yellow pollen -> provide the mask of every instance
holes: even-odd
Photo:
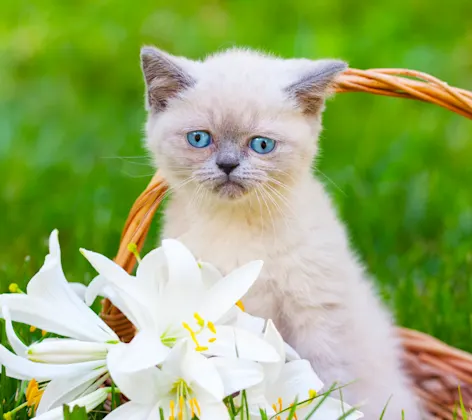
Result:
[[[190,399],[189,402],[191,413],[191,418],[193,419],[195,417],[195,413],[193,399]]]
[[[216,334],[216,329],[213,323],[212,322],[208,322],[207,325],[210,331],[214,334]]]
[[[184,400],[183,396],[180,396],[179,401],[179,420],[183,420],[183,414],[184,404]]]
[[[183,322],[182,325],[189,333],[191,338],[195,345],[195,350],[200,352],[208,350],[208,346],[201,346],[197,338],[197,334],[201,332],[203,328],[196,332],[190,327],[187,323]]]
[[[26,391],[27,406],[35,408],[33,409],[36,410],[41,400],[44,390],[39,389],[37,381],[33,378],[28,384]]]
[[[245,308],[242,302],[242,300],[241,302],[240,300],[236,302],[236,306],[240,308],[241,310],[245,312]]]
[[[197,313],[195,313],[194,316],[195,320],[196,318],[197,324],[201,327],[202,327],[206,324],[205,323],[202,317]]]
[[[170,415],[169,420],[175,420],[175,404],[173,400],[171,400],[169,404],[170,406]]]
[[[211,343],[215,342],[216,341],[216,337],[212,337],[214,338],[210,338],[208,341]]]
[[[19,287],[18,284],[14,283],[11,283],[9,286],[9,291],[12,293],[23,293]]]
[[[30,326],[30,330],[29,328],[30,333],[34,333],[35,332],[37,328],[34,326]]]
[[[43,337],[47,334],[47,331],[43,330],[42,329],[41,333]]]
[[[317,392],[315,390],[311,389],[309,391],[309,398],[313,399],[314,398],[317,396]]]
[[[139,264],[141,262],[141,258],[139,253],[137,244],[133,243],[129,243],[127,247],[128,251],[132,253],[135,257]]]
[[[195,332],[193,331],[187,323],[183,322],[182,325],[189,333],[192,339],[196,345],[197,346],[199,346],[198,340],[197,340]]]
[[[277,414],[278,410],[276,404],[272,404],[273,411],[274,410]]]
[[[282,411],[283,407],[282,399],[280,396],[278,399],[279,409],[279,411]]]

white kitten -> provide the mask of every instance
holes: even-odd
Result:
[[[343,397],[351,404],[366,402],[363,410],[367,419],[377,419],[391,396],[385,419],[401,419],[401,409],[405,410],[407,420],[420,419],[414,395],[400,367],[399,346],[389,314],[383,308],[354,253],[350,250],[347,235],[321,184],[312,176],[312,163],[316,153],[324,101],[334,77],[346,68],[345,62],[333,60],[280,59],[245,50],[232,49],[198,62],[172,56],[152,48],[142,48],[142,65],[147,87],[147,144],[163,174],[173,189],[173,196],[166,213],[164,237],[179,237],[200,259],[212,262],[224,273],[251,260],[260,259],[265,261],[263,273],[244,302],[249,313],[274,320],[286,340],[305,358],[311,361],[316,371],[326,384],[355,382],[343,390]]]

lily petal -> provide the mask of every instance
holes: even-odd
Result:
[[[282,398],[283,401],[292,402],[296,399],[300,401],[309,398],[311,391],[319,391],[323,386],[322,380],[320,380],[307,360],[297,360],[295,361],[289,362],[284,365],[276,382],[269,387],[267,394],[268,398],[272,403],[277,402],[278,398]]]
[[[287,343],[286,342],[284,343],[285,349],[285,356],[287,361],[299,360],[301,359],[300,355],[296,352],[296,350]]]
[[[167,260],[169,276],[168,287],[174,289],[193,287],[197,284],[201,283],[201,273],[196,260],[190,251],[179,241],[172,239],[167,239],[162,241],[162,247]]]
[[[110,345],[103,343],[89,342],[70,339],[53,338],[49,338],[30,346],[27,351],[28,359],[32,361],[42,363],[65,364],[85,362],[88,361],[105,360]]]
[[[247,313],[236,307],[237,314],[236,319],[231,325],[235,327],[243,329],[251,332],[255,334],[262,334],[266,325],[266,320],[262,318],[251,315]]]
[[[129,372],[123,371],[122,366],[126,361],[125,358],[127,353],[126,348],[127,344],[117,344],[112,347],[109,352],[107,358],[107,365],[111,376],[113,380],[122,393],[129,399],[137,403],[144,404],[151,404],[155,402],[155,398],[159,391],[158,386],[161,372],[158,368],[153,367],[137,372]]]
[[[143,330],[138,332],[130,343],[123,347],[122,354],[122,359],[121,370],[124,372],[134,372],[149,368],[161,364],[171,350],[162,343],[160,336],[155,331]]]
[[[136,282],[132,281],[126,281],[126,285],[116,283],[111,281],[106,277],[102,275],[97,275],[89,285],[86,292],[85,299],[87,305],[91,305],[98,295],[110,299],[113,303],[131,322],[135,326],[139,329],[152,328],[152,319],[147,310],[147,306],[142,302],[142,298],[136,298],[136,291],[129,292],[132,287]]]
[[[268,364],[264,370],[266,382],[271,385],[278,378],[283,367],[285,363],[285,344],[283,339],[272,321],[273,320],[268,320],[265,332],[264,333],[264,340],[273,347],[276,351],[280,358],[279,362]]]
[[[77,374],[99,368],[104,365],[104,361],[96,361],[72,364],[68,365],[60,365],[35,363],[14,354],[7,350],[4,346],[0,345],[0,365],[4,365],[8,376],[16,379],[27,380],[36,379],[38,382],[45,381],[60,377]]]
[[[71,408],[78,406],[85,407],[86,412],[90,412],[106,400],[108,392],[107,388],[101,388],[68,404],[67,405]],[[41,415],[33,418],[39,420],[63,420],[63,407],[57,407]]]
[[[199,266],[201,271],[202,280],[204,284],[207,288],[211,287],[223,278],[223,276],[218,269],[211,264],[204,262],[199,262]]]
[[[202,400],[204,401],[200,401],[201,409],[201,416],[199,416],[199,420],[225,420],[230,418],[228,410],[225,405],[221,402],[206,401]]]
[[[350,411],[352,407],[345,403],[341,402],[341,401],[331,397],[327,397],[323,402],[310,417],[310,420],[336,420],[343,416],[346,413]],[[297,411],[298,416],[308,415],[313,409],[317,403],[317,400],[315,399],[312,404]],[[357,410],[345,417],[348,420],[356,420],[364,417],[363,413]]]
[[[91,338],[86,328],[81,328],[84,323],[82,319],[79,321],[80,325],[76,325],[77,320],[68,313],[67,310],[62,311],[53,304],[49,304],[44,300],[29,296],[25,294],[5,294],[0,296],[0,307],[8,307],[10,311],[11,317],[14,321],[34,326],[47,331],[53,332],[60,335],[71,337],[78,339],[95,339],[95,334]]]
[[[75,294],[82,300],[80,301],[85,301],[85,295],[87,287],[84,284],[76,282],[69,282],[69,285]]]
[[[48,384],[42,397],[40,403],[36,412],[36,416],[39,416],[54,408],[59,407],[68,402],[74,400],[79,397],[94,384],[98,378],[106,374],[108,368],[104,367],[89,372],[81,373],[75,376],[68,376],[64,378],[58,378],[53,380]]]
[[[244,296],[259,276],[263,264],[262,261],[253,261],[233,271],[209,289],[201,305],[200,313],[204,319],[207,319],[215,323],[224,315],[229,311],[232,306]]]
[[[114,410],[103,419],[106,420],[124,420],[122,419],[131,420],[159,420],[159,408],[151,404],[142,404],[131,401],[120,406]]]
[[[243,359],[260,362],[272,363],[280,361],[280,357],[274,347],[256,335],[248,331],[242,329],[224,325],[216,325],[216,341],[207,343],[208,350],[203,353],[210,356],[233,357],[237,357]],[[202,342],[206,342],[213,336],[207,331],[203,331],[199,337]]]
[[[267,400],[265,396],[265,392],[266,390],[264,384],[259,384],[246,390],[246,396],[248,403],[250,418],[260,419],[260,409],[266,412],[268,418],[272,418],[276,413],[271,404]],[[238,404],[241,405],[241,397],[239,395],[237,399]]]
[[[19,338],[14,330],[9,310],[6,306],[2,308],[3,317],[5,320],[5,324],[7,337],[10,344],[16,354],[22,357],[26,357],[26,353],[28,348]]]
[[[60,250],[57,229],[51,233],[49,240],[50,253],[46,256],[44,264],[39,271],[29,282],[27,286],[27,295],[23,297],[34,298],[41,301],[46,302],[48,306],[55,307],[57,312],[62,312],[70,318],[76,320],[70,324],[77,329],[77,333],[81,333],[81,326],[86,324],[88,332],[87,335],[91,341],[105,341],[111,337],[116,337],[111,329],[89,308],[84,303],[77,295],[67,281],[64,275],[61,264],[60,255]],[[11,307],[12,319],[19,322],[24,322],[16,318],[15,308]],[[46,330],[63,335],[51,329]],[[72,335],[70,337],[79,338]],[[39,326],[33,323],[32,325]]]
[[[130,307],[131,312],[139,323],[145,323],[145,319],[148,314],[142,315],[143,309],[147,307],[147,291],[143,289],[133,276],[129,275],[123,268],[103,255],[89,250],[81,249],[81,252],[100,275],[94,279],[96,284],[88,286],[96,293],[90,292],[86,294],[86,301],[90,303],[94,294],[97,295],[97,290],[103,290],[105,285],[109,285],[119,295],[121,300],[126,302]]]
[[[263,369],[261,365],[255,362],[236,358],[228,358],[215,357],[208,359],[216,368],[224,384],[224,395],[226,396],[231,395],[244,389],[247,389],[254,386],[262,381],[264,377],[263,373]]]
[[[113,261],[101,254],[81,248],[80,251],[98,273],[109,279],[111,281],[113,280],[121,282],[127,282],[131,276],[120,266]]]
[[[144,256],[137,268],[136,275],[137,281],[142,284],[143,289],[147,290],[150,301],[156,301],[161,294],[169,276],[166,257],[166,255],[162,247],[153,250]]]
[[[183,358],[181,367],[183,379],[188,383],[192,383],[196,384],[219,401],[223,400],[224,394],[224,386],[220,376],[216,367],[209,359],[195,351],[187,344],[185,354]]]

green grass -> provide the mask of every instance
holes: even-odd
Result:
[[[342,1],[268,1],[231,0],[160,2],[145,0],[140,2],[78,1],[73,2],[6,0],[0,18],[0,265],[0,292],[5,292],[12,281],[23,285],[40,266],[46,251],[45,241],[52,228],[59,228],[65,269],[70,281],[89,282],[94,272],[78,252],[80,245],[112,256],[116,250],[121,229],[131,204],[147,183],[152,172],[142,146],[143,90],[137,52],[142,44],[151,43],[178,54],[197,58],[221,48],[240,44],[268,50],[284,56],[343,57],[354,67],[405,67],[429,72],[453,84],[472,90],[472,25],[472,3],[463,0],[374,2]],[[319,166],[334,197],[357,250],[376,279],[383,297],[402,325],[426,331],[460,348],[472,351],[472,171],[472,122],[432,105],[362,94],[341,94],[328,105],[322,142],[323,154]],[[2,383],[0,400],[11,398],[10,385]],[[151,243],[156,243],[157,223],[151,233]]]

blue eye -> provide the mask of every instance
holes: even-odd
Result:
[[[268,138],[262,137],[254,137],[250,142],[250,148],[256,152],[260,154],[266,154],[271,152],[275,147],[276,142],[273,140]]]
[[[211,134],[205,131],[193,131],[188,133],[187,132],[187,137],[188,143],[194,147],[199,148],[204,148],[210,145],[212,140]]]

